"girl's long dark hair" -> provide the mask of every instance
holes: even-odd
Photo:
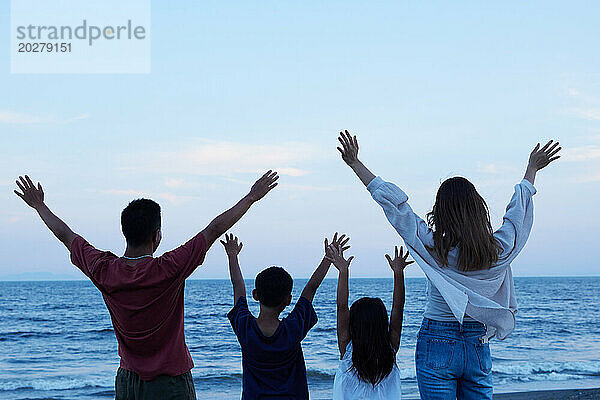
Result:
[[[360,380],[375,386],[390,374],[395,364],[395,353],[390,340],[389,324],[387,310],[381,299],[364,297],[353,303],[350,309],[350,338],[353,346],[351,371],[355,373]]]
[[[501,247],[493,235],[487,204],[479,194],[472,183],[463,177],[453,177],[443,182],[438,190],[435,203],[431,212],[427,214],[428,225],[433,229],[434,246],[433,251],[443,266],[448,266],[448,254],[451,248],[458,246],[459,252],[457,267],[463,271],[473,271],[491,268],[498,260]]]

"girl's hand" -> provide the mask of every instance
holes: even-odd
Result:
[[[345,260],[343,254],[343,250],[341,247],[330,244],[326,249],[326,254],[325,258],[334,264],[334,265],[340,272],[344,272],[348,271],[350,264],[354,257],[352,256]]]
[[[346,246],[346,245],[350,239],[350,238],[343,234],[338,238],[338,233],[336,232],[333,237],[333,239],[331,244],[332,246],[341,248],[342,252],[350,248],[350,245]],[[325,237],[324,245],[325,253],[327,257],[328,246],[329,247],[328,239],[326,238]]]
[[[403,273],[404,269],[409,265],[415,261],[407,261],[409,254],[408,250],[404,256],[403,249],[402,245],[399,250],[397,246],[395,246],[395,256],[393,260],[387,253],[385,256],[390,266],[394,273]]]
[[[342,158],[345,163],[351,167],[359,162],[358,157],[358,152],[359,148],[356,136],[352,137],[346,129],[344,132],[340,132],[338,139],[342,146],[341,148],[337,147],[338,151],[340,151]]]
[[[561,149],[561,147],[556,147],[559,145],[559,141],[553,144],[553,140],[549,140],[540,150],[540,143],[537,144],[530,154],[528,165],[528,169],[536,172],[542,169],[551,162],[561,157],[556,155]]]
[[[241,252],[243,245],[240,241],[238,245],[238,238],[236,237],[232,234],[227,234],[226,236],[225,234],[226,241],[221,240],[220,242],[222,243],[228,256],[236,256]]]

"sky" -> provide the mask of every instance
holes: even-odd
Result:
[[[600,3],[588,1],[474,2],[325,2],[308,0],[300,2],[261,1],[238,3],[210,1],[152,2],[151,74],[10,74],[9,38],[0,39],[0,245],[0,279],[21,278],[84,277],[70,262],[66,249],[55,239],[32,210],[13,194],[15,177],[24,173],[44,185],[47,205],[94,246],[121,254],[126,246],[118,225],[121,210],[133,198],[150,197],[162,204],[163,240],[157,253],[169,251],[204,228],[212,218],[237,202],[261,173],[272,168],[281,172],[280,185],[252,209],[232,230],[245,244],[239,259],[246,279],[272,264],[286,267],[294,277],[309,277],[323,255],[322,240],[337,231],[349,234],[355,259],[350,269],[353,277],[392,277],[383,255],[402,241],[335,149],[337,133],[346,128],[359,137],[361,159],[373,172],[405,189],[416,212],[422,216],[430,210],[440,182],[458,174],[471,179],[489,205],[493,226],[498,227],[515,184],[522,179],[529,153],[538,141],[560,140],[564,157],[538,174],[534,228],[527,246],[512,265],[515,276],[600,276],[600,264],[594,252],[600,220],[600,52],[598,48]],[[217,242],[192,278],[227,278],[226,255]],[[0,26],[10,24],[9,2],[0,2]],[[417,266],[412,265],[406,275],[422,276]]]

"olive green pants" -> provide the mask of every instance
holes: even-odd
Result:
[[[115,385],[116,395],[115,399],[120,400],[196,400],[195,390],[191,372],[187,372],[181,375],[175,376],[161,375],[150,381],[141,380],[136,373],[120,368],[118,368]]]

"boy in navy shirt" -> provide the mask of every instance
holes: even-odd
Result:
[[[237,238],[230,233],[222,243],[228,256],[230,274],[234,291],[234,308],[227,314],[242,349],[243,383],[242,400],[249,400],[266,398],[289,399],[309,399],[305,364],[302,349],[300,344],[308,332],[317,322],[317,316],[312,304],[315,293],[329,270],[332,261],[324,257],[303,290],[301,296],[291,313],[280,321],[279,315],[292,302],[292,278],[282,267],[271,267],[264,270],[257,275],[252,295],[260,304],[260,315],[255,319],[248,309],[244,282],[237,257],[242,248]],[[336,232],[332,244],[346,250],[349,246],[344,247],[349,239],[343,235],[338,238]],[[329,243],[325,238],[325,249]]]

